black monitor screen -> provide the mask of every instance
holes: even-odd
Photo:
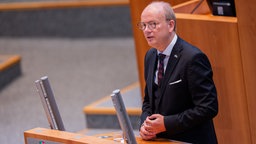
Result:
[[[213,15],[222,16],[234,16],[235,18],[236,14],[235,5],[234,0],[207,0],[208,5]]]

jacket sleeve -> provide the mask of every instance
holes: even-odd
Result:
[[[150,59],[150,55],[152,54],[153,49],[150,49],[146,54],[144,60],[144,80],[146,81],[146,85],[144,91],[144,98],[142,106],[141,122],[141,125],[147,117],[148,116],[152,115],[152,111],[151,113],[152,109],[150,103],[149,95],[148,93],[147,82],[148,72]]]

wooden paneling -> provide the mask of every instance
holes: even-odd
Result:
[[[73,133],[64,131],[54,130],[43,128],[35,128],[24,132],[24,134],[25,144],[30,144],[28,140],[28,138],[36,139],[39,141],[48,141],[61,143],[70,144],[115,144],[115,142],[111,140],[101,139],[96,137]]]
[[[206,1],[204,1],[201,3],[200,4],[199,0],[189,0],[191,1],[187,1],[173,6],[173,8],[175,11],[175,13],[182,13],[191,14],[189,13],[198,14],[209,14],[210,12],[209,13],[209,8]]]
[[[135,41],[136,55],[138,68],[139,74],[139,79],[141,86],[141,92],[143,96],[143,88],[145,85],[143,73],[144,69],[144,59],[143,54],[144,56],[146,52],[149,47],[146,41],[142,32],[142,31],[137,28],[137,24],[140,20],[140,15],[143,10],[146,6],[148,4],[153,0],[146,0],[140,1],[138,4],[137,0],[130,0],[130,7],[132,23],[133,33]]]
[[[25,144],[31,144],[27,139],[31,138],[42,142],[45,141],[47,142],[50,141],[49,143],[53,142],[56,143],[75,144],[116,144],[120,143],[115,141],[114,142],[113,137],[116,132],[102,134],[98,134],[93,136],[87,136],[83,134],[78,133],[74,133],[63,131],[54,130],[43,128],[35,128],[24,132],[24,134]],[[143,140],[139,137],[136,137],[136,140],[138,144],[183,144],[183,142],[175,141],[171,141],[167,139],[156,139],[153,141],[147,141]],[[101,137],[104,136],[108,138],[98,138]],[[33,144],[36,142],[32,142]]]
[[[252,144],[256,144],[256,116],[255,112],[256,108],[255,101],[256,103],[256,73],[255,75],[256,67],[256,54],[255,50],[256,40],[256,15],[255,17],[256,11],[256,1],[254,0],[245,0],[247,1],[239,0],[235,0],[237,17],[238,19],[238,28],[239,36],[241,51],[244,75],[247,98],[248,109],[250,122],[251,134]]]
[[[242,62],[241,58],[240,51],[237,26],[237,19],[232,17],[217,17],[209,15],[208,16],[202,15],[177,14],[178,35],[189,42],[198,47],[204,52],[206,53],[210,60],[213,68],[214,76],[214,80],[217,88],[219,104],[219,112],[216,118],[214,119],[217,136],[220,144],[233,143],[250,143],[250,132],[248,116],[246,96],[244,84]]]

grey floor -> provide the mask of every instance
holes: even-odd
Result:
[[[23,131],[38,127],[44,127],[48,128],[48,124],[40,99],[35,90],[34,81],[38,79],[42,76],[48,75],[65,127],[67,131],[76,132],[86,128],[85,119],[83,112],[83,107],[109,94],[116,88],[123,88],[138,81],[138,76],[135,52],[134,43],[132,38],[83,39],[57,39],[52,38],[48,39],[40,38],[0,38],[0,54],[20,54],[22,58],[22,75],[2,90],[0,92],[0,144],[11,144],[24,143],[23,136]]]

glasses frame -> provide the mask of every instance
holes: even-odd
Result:
[[[141,30],[145,30],[147,26],[150,30],[154,30],[159,23],[160,22],[151,21],[149,22],[139,22],[137,23],[137,27]]]
[[[151,21],[149,22],[139,22],[138,21],[137,26],[139,29],[144,31],[146,28],[147,27],[151,30],[157,29],[156,28],[156,26],[161,23],[159,22]],[[172,19],[166,19],[167,22],[171,20]]]

